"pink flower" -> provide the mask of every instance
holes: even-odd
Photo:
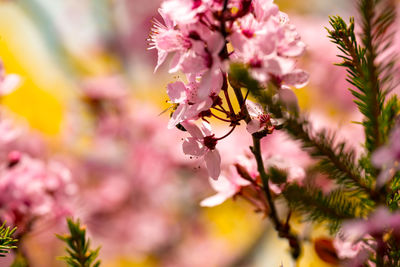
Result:
[[[360,241],[355,243],[349,240],[343,239],[345,238],[336,237],[333,242],[333,244],[337,252],[339,258],[342,259],[350,259],[354,258],[364,249],[365,249],[366,245],[364,242]]]
[[[299,107],[298,100],[296,95],[288,86],[282,85],[278,92],[274,97],[274,100],[278,101],[284,106],[285,106],[288,111],[297,112],[299,111]]]
[[[217,180],[220,174],[220,170],[221,158],[219,152],[216,148],[217,140],[212,132],[209,124],[203,121],[201,129],[192,121],[186,121],[181,124],[191,135],[192,137],[186,138],[183,144],[183,152],[188,155],[199,157],[203,157],[210,177]]]
[[[279,38],[278,37],[277,51],[278,55],[282,56],[291,57],[297,57],[302,55],[305,50],[305,44],[301,40],[300,35],[298,34],[294,25],[290,23],[288,15],[280,11],[280,27],[278,32]]]
[[[203,1],[199,0],[190,1],[184,0],[167,0],[162,3],[161,8],[167,15],[171,17],[171,19],[181,24],[185,24],[194,23],[198,21],[198,14],[206,11],[206,7]]]
[[[241,190],[242,187],[250,185],[250,181],[245,180],[238,174],[236,170],[231,169],[230,173],[226,176],[221,174],[218,180],[210,179],[210,183],[213,189],[217,191],[217,194],[216,194],[201,201],[200,205],[204,207],[212,207],[221,204],[228,199],[232,197]]]
[[[251,134],[264,130],[273,131],[275,125],[277,125],[281,124],[280,121],[275,119],[271,118],[269,114],[265,112],[261,105],[257,103],[255,103],[249,100],[246,101],[246,106],[251,119],[246,128],[249,133]]]
[[[377,167],[382,169],[382,171],[378,177],[377,182],[377,186],[382,186],[391,179],[394,175],[396,171],[400,170],[400,123],[392,130],[390,137],[389,144],[378,149],[373,153],[372,158],[372,163]]]
[[[279,13],[279,9],[277,5],[273,3],[275,1],[271,0],[253,0],[252,3],[254,10],[255,17],[260,21],[267,21],[272,16],[277,16]]]
[[[211,98],[207,98],[203,100],[199,99],[198,94],[199,83],[195,79],[186,86],[183,82],[180,81],[168,84],[167,93],[172,103],[178,104],[178,106],[170,119],[168,124],[168,128],[171,129],[175,126],[183,121],[192,119],[196,119],[199,113],[203,111],[207,110],[211,107],[213,102]]]
[[[187,49],[191,47],[190,41],[179,31],[175,29],[175,23],[167,16],[165,14],[162,9],[159,9],[159,13],[160,13],[166,25],[165,26],[157,20],[155,20],[149,40],[150,41],[150,45],[149,49],[157,49],[158,53],[158,61],[154,71],[156,71],[166,59],[168,53]]]
[[[21,129],[17,128],[12,121],[13,120],[7,119],[1,119],[0,122],[0,145],[4,150],[4,146],[14,141],[20,136],[22,132]]]
[[[305,45],[301,40],[294,26],[290,23],[287,15],[279,11],[273,1],[265,0],[253,1],[253,11],[235,22],[229,39],[234,49],[231,59],[247,64],[253,77],[263,84],[271,80],[281,85],[281,83],[299,88],[304,86],[308,81],[308,75],[305,71],[296,68],[296,63],[294,58],[299,56],[305,51]]]
[[[91,78],[88,78],[83,81],[82,85],[85,96],[91,99],[98,100],[119,100],[127,96],[127,91],[126,86],[122,77],[117,75],[113,75],[111,76],[107,76]]]
[[[3,96],[12,93],[20,83],[20,78],[18,75],[14,74],[10,74],[6,75],[5,72],[5,70],[2,62],[0,60],[0,96]]]
[[[9,153],[9,160],[0,166],[0,217],[2,221],[6,221],[12,225],[18,226],[20,231],[24,231],[27,226],[37,219],[44,216],[54,218],[64,215],[69,212],[69,208],[66,206],[65,199],[75,193],[76,189],[75,185],[72,183],[70,173],[62,164],[52,161],[45,163],[39,160],[31,158],[16,151]]]
[[[400,212],[392,213],[388,211],[386,207],[379,207],[369,216],[367,220],[360,219],[356,220],[352,220],[344,223],[342,228],[344,233],[349,239],[354,240],[359,240],[363,238],[367,235],[370,235],[374,237],[378,236],[382,236],[385,232],[393,230],[397,233],[400,233]]]

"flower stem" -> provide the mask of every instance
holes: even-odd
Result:
[[[260,138],[254,135],[252,136],[254,145],[250,148],[255,157],[257,164],[257,168],[262,181],[264,190],[270,210],[269,217],[273,223],[275,228],[277,231],[279,236],[288,240],[289,245],[291,249],[291,254],[293,259],[296,260],[300,255],[301,250],[299,238],[295,234],[290,231],[290,226],[288,222],[284,223],[281,222],[278,216],[277,210],[273,201],[271,193],[269,186],[269,178],[265,170],[265,169],[262,157],[260,142]],[[241,89],[232,85],[238,102],[242,110],[240,111],[244,114],[246,123],[250,122],[250,117],[247,110]]]
[[[258,171],[260,175],[263,184],[264,190],[270,210],[269,217],[273,223],[275,228],[278,233],[279,237],[287,239],[290,247],[291,251],[292,258],[296,260],[300,255],[301,250],[299,238],[293,233],[290,230],[290,226],[287,221],[285,224],[281,222],[278,216],[277,210],[273,201],[269,186],[269,178],[266,172],[261,154],[260,138],[253,136],[253,146],[251,150],[254,155],[256,159]]]
[[[223,136],[218,138],[215,139],[217,140],[221,140],[225,138],[231,134],[234,130],[236,128],[236,124],[234,125],[233,126],[229,132]]]
[[[213,113],[211,113],[212,116],[220,120],[225,122],[229,122],[232,123],[232,121],[227,119],[222,118],[217,115],[216,115]]]

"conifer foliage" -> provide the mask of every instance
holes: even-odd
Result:
[[[17,228],[12,229],[4,223],[0,226],[0,257],[5,257],[12,249],[16,249],[17,248],[16,243],[17,245],[18,240],[13,237],[14,234]]]
[[[86,230],[84,226],[82,226],[79,220],[74,221],[71,219],[67,219],[69,234],[63,235],[57,235],[58,238],[63,241],[67,244],[66,252],[70,255],[60,258],[63,260],[71,267],[96,267],[100,266],[100,261],[97,259],[100,248],[93,250],[90,247],[90,240],[86,236]]]

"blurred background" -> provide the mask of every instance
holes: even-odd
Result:
[[[292,266],[285,241],[279,240],[267,220],[257,213],[246,202],[230,200],[219,206],[211,208],[200,208],[199,201],[213,194],[204,168],[199,162],[184,155],[181,150],[181,140],[186,134],[176,130],[167,130],[169,112],[159,115],[167,106],[166,84],[177,79],[167,73],[166,64],[154,74],[156,50],[147,50],[152,18],[159,18],[157,11],[161,0],[0,0],[0,55],[7,73],[16,73],[23,79],[17,90],[1,99],[2,112],[24,131],[19,148],[32,156],[43,159],[56,159],[68,167],[79,190],[69,199],[74,217],[80,217],[87,226],[94,246],[101,245],[100,257],[105,267],[140,266],[205,266]],[[307,51],[299,64],[311,74],[310,83],[304,88],[296,90],[301,108],[310,113],[316,125],[335,126],[356,145],[363,138],[361,128],[350,121],[359,119],[346,84],[344,71],[335,66],[337,51],[325,36],[329,15],[340,15],[346,18],[354,11],[354,1],[342,0],[305,0],[301,1],[275,0],[282,11],[288,13],[307,46]],[[54,232],[65,233],[65,224],[37,222],[23,242],[33,266],[65,266],[55,257],[64,255],[62,242],[55,239]],[[317,257],[313,244],[316,239],[330,237],[323,228],[307,226],[298,229],[299,234],[308,237],[299,266],[332,266]],[[247,152],[251,139],[241,129],[224,141],[220,149],[224,160]],[[273,152],[301,161],[303,156],[294,144],[273,148],[273,138],[265,146]],[[6,266],[11,259],[0,259],[0,266]],[[284,137],[277,135],[277,139],[286,142]]]

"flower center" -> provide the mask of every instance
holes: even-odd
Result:
[[[193,8],[193,10],[197,8],[202,4],[202,0],[193,0],[192,10]]]
[[[254,31],[251,29],[243,29],[242,32],[242,34],[248,38],[252,38],[254,35]]]
[[[260,122],[263,124],[271,122],[270,121],[270,116],[267,114],[261,114],[263,115],[259,115]]]
[[[214,150],[216,146],[217,142],[217,140],[214,136],[214,134],[209,136],[204,137],[203,141],[205,146],[209,149],[212,150]]]
[[[261,68],[262,66],[262,61],[260,59],[256,58],[252,58],[249,63],[250,67],[255,68]]]

